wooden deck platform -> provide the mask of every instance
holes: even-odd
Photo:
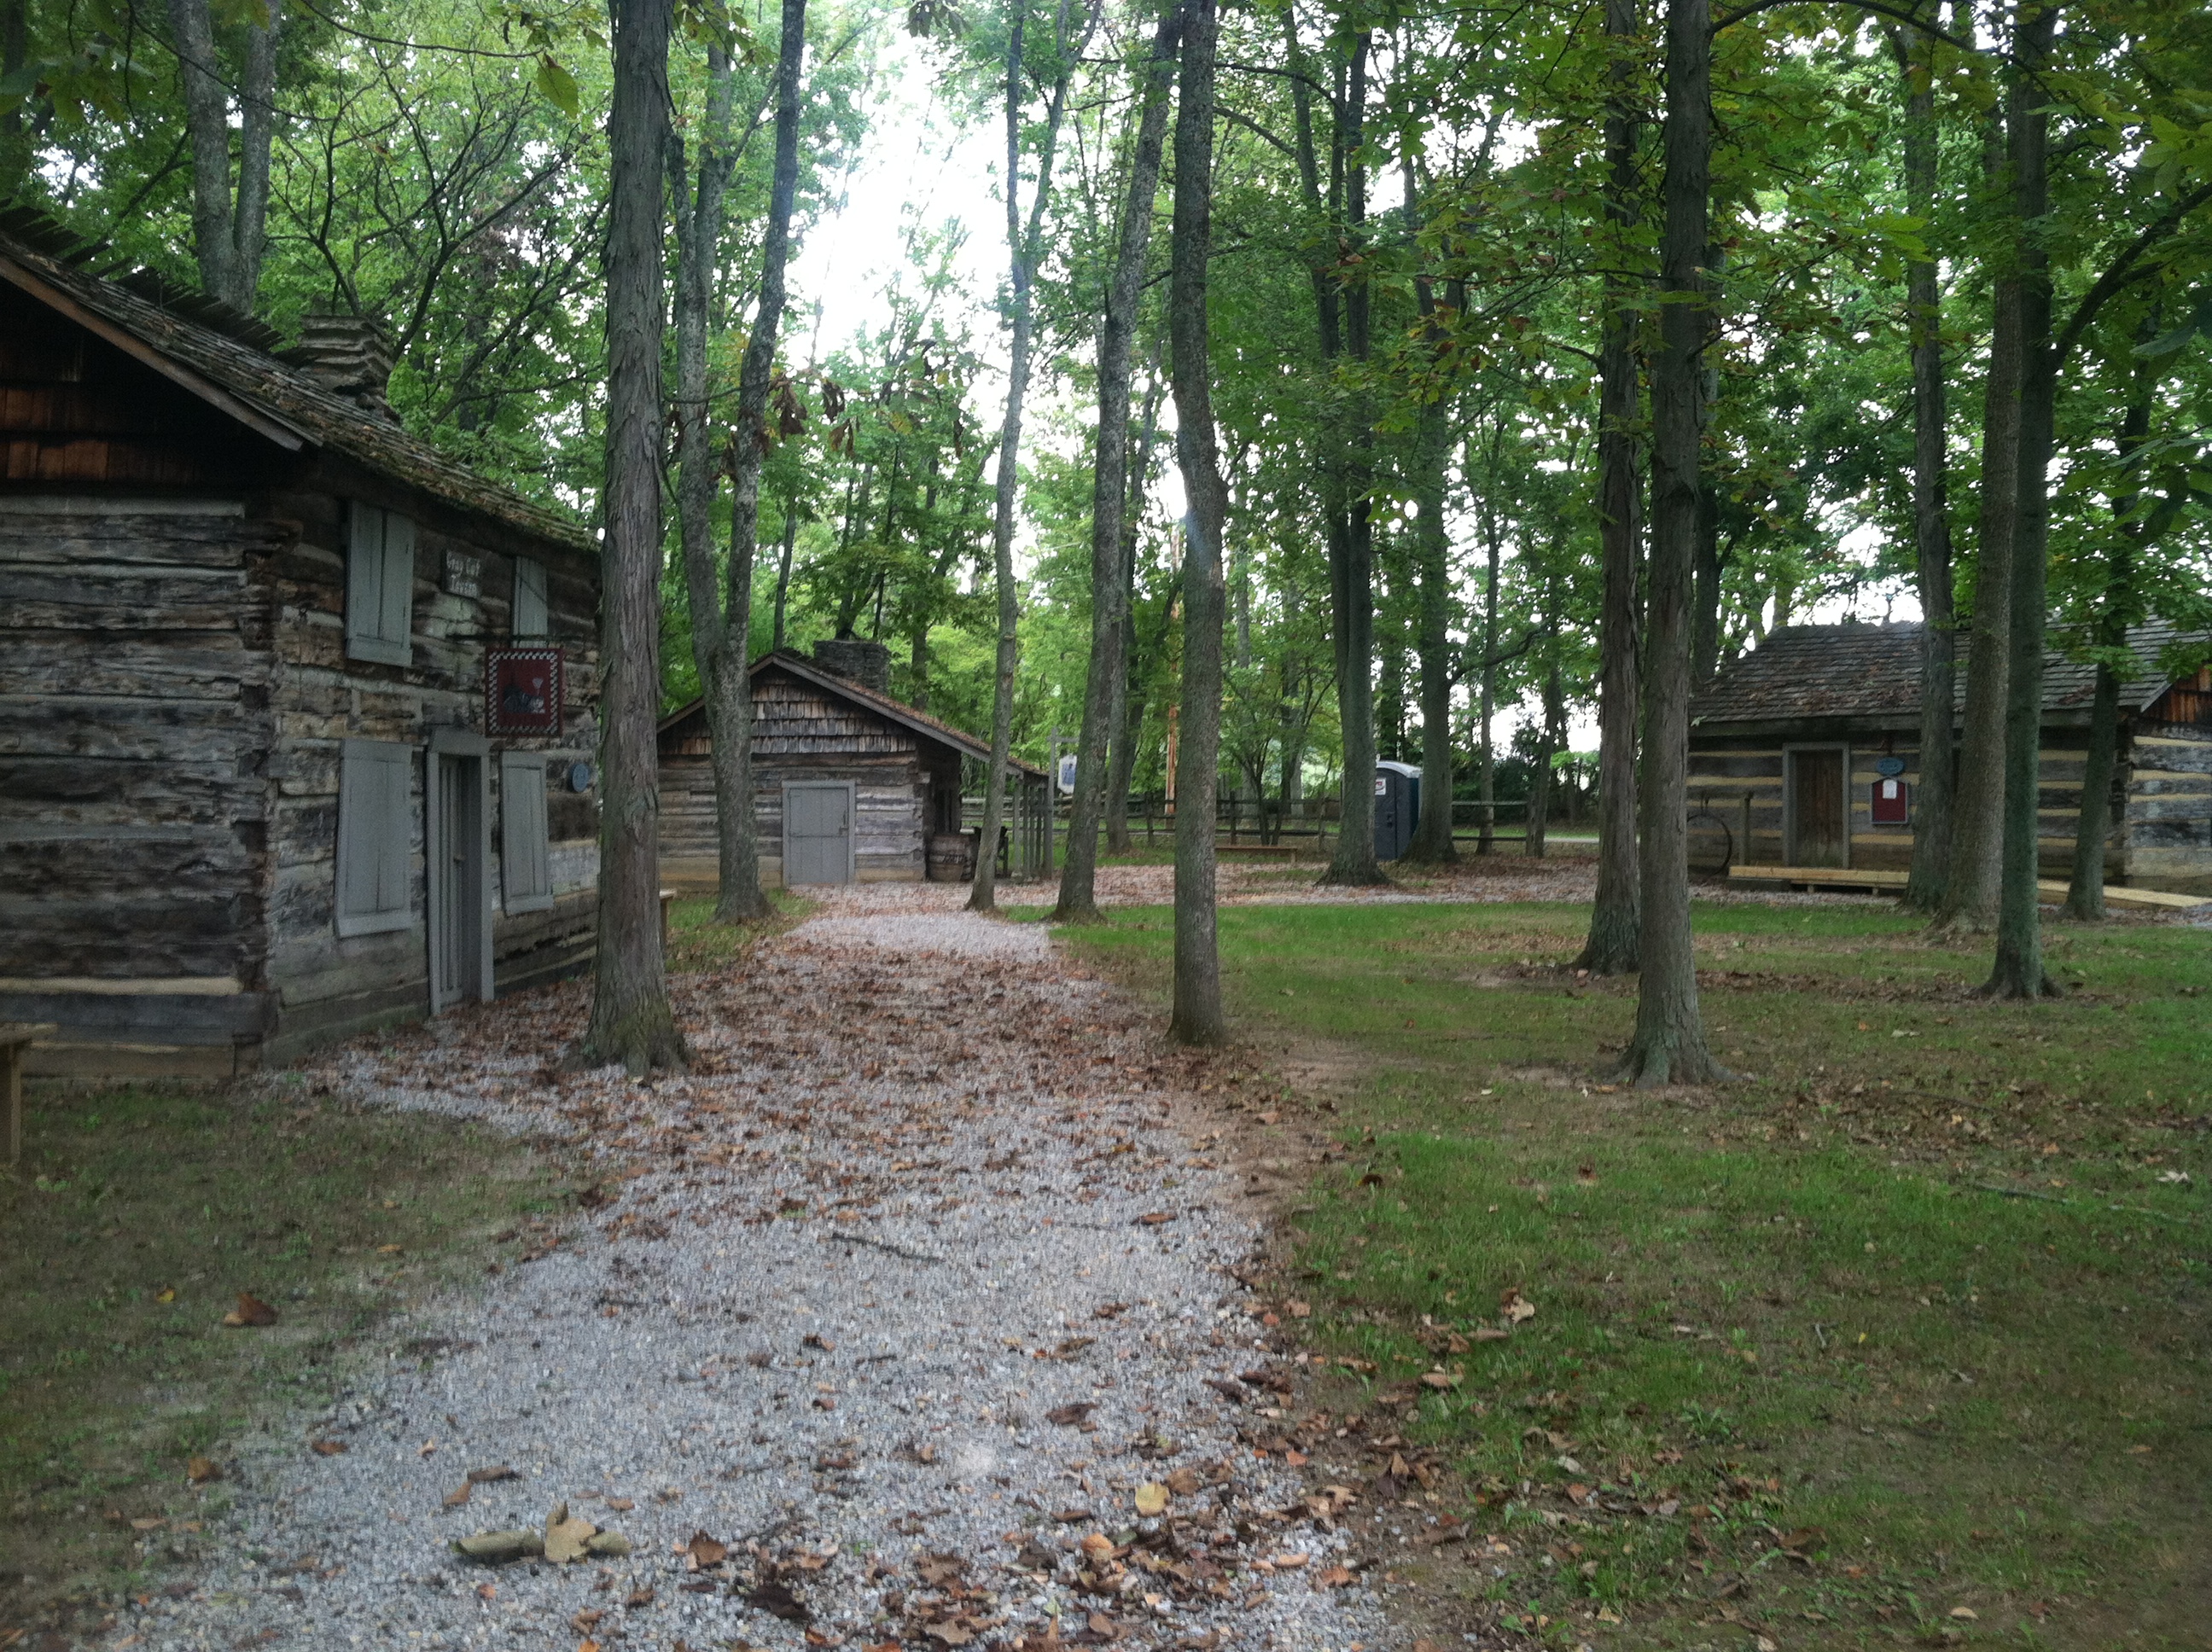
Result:
[[[1729,867],[1730,881],[1781,883],[1796,886],[1901,893],[1909,880],[1909,873],[1901,870],[1745,865]],[[2212,898],[2106,884],[2104,893],[2107,904],[2169,911],[2196,911],[2212,905]],[[2040,880],[2038,890],[2045,896],[2064,898],[2068,886],[2060,881]]]

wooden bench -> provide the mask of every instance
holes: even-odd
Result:
[[[0,1151],[4,1151],[5,1168],[12,1173],[20,1163],[21,1150],[22,1096],[22,1070],[25,1051],[33,1042],[55,1036],[58,1028],[53,1023],[0,1023]]]

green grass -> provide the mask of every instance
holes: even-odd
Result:
[[[0,1297],[8,1306],[0,1346],[0,1625],[23,1620],[36,1606],[125,1588],[209,1540],[199,1529],[227,1504],[226,1482],[188,1485],[191,1457],[223,1461],[247,1428],[317,1404],[342,1376],[352,1343],[393,1309],[465,1278],[480,1277],[496,1229],[552,1221],[568,1206],[544,1159],[490,1132],[428,1116],[359,1113],[301,1087],[289,1096],[145,1085],[99,1090],[37,1086],[29,1099],[25,1160],[19,1178],[0,1177]],[[222,1327],[240,1291],[249,1291],[279,1312],[276,1326],[252,1330]]]
[[[1438,1586],[1553,1620],[1538,1639],[1566,1647],[1608,1631],[1616,1645],[1743,1643],[1723,1610],[1762,1623],[1787,1646],[1881,1644],[1902,1631],[2019,1646],[2199,1646],[2212,1589],[2203,1489],[2212,1476],[2212,1408],[2206,1402],[2212,1152],[2212,934],[2144,924],[2051,931],[2053,965],[2077,990],[2059,1004],[2005,1006],[1971,997],[1986,954],[1925,944],[1917,924],[1884,910],[1724,906],[1697,914],[1705,1009],[1714,1042],[1750,1078],[1717,1091],[1635,1093],[1601,1082],[1633,1022],[1632,990],[1565,970],[1585,914],[1555,906],[1224,908],[1224,976],[1241,1036],[1322,1074],[1261,1139],[1326,1118],[1335,1145],[1297,1221],[1314,1333],[1323,1346],[1379,1367],[1318,1396],[1340,1412],[1376,1409],[1456,1467],[1454,1497],[1476,1530],[1522,1534],[1510,1565],[1433,1573]],[[1124,912],[1073,943],[1133,981],[1160,983],[1170,940],[1164,913]],[[1618,1504],[1677,1504],[1671,1518],[1609,1511],[1569,1497],[1573,1486]],[[1506,1291],[1534,1302],[1537,1315],[1495,1341]]]
[[[715,900],[712,895],[681,897],[671,903],[666,968],[671,975],[712,970],[730,966],[762,938],[782,932],[815,911],[818,902],[780,890],[767,892],[775,914],[760,923],[721,925],[714,919]]]

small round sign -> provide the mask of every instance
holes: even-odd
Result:
[[[568,782],[571,790],[576,793],[587,792],[592,787],[593,776],[592,766],[588,762],[579,760],[570,765],[568,774]]]
[[[1904,773],[1907,766],[1905,760],[1900,757],[1891,756],[1880,758],[1875,764],[1876,772],[1886,777],[1894,777]]]

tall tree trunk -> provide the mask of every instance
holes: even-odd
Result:
[[[670,134],[667,57],[673,0],[614,0],[611,10],[614,68],[609,125],[609,229],[604,275],[608,373],[602,590],[602,811],[597,949],[592,1004],[580,1059],[590,1064],[619,1063],[636,1077],[656,1067],[683,1068],[687,1056],[667,997],[659,924],[656,721],[660,689],[659,584],[663,537],[660,467],[663,442],[661,367],[665,325],[662,245],[664,167]]]
[[[727,571],[727,623],[718,671],[721,724],[712,728],[720,829],[720,883],[716,917],[726,922],[767,918],[773,909],[760,885],[751,750],[753,704],[749,682],[753,576],[757,554],[761,468],[769,443],[769,405],[786,304],[791,220],[794,212],[807,0],[782,0],[775,87],[775,149],[757,305],[741,364],[730,459],[732,507]]]
[[[2071,875],[2065,908],[2067,916],[2086,921],[2101,921],[2106,915],[2104,891],[2106,841],[2110,833],[2112,793],[2118,754],[2119,676],[2107,662],[2099,661]],[[2136,515],[2140,496],[2130,484],[2113,495],[2114,531],[2096,640],[2105,648],[2126,647],[2130,621],[2136,616],[2135,550],[2143,531]],[[2148,439],[2155,370],[2139,357],[2135,389],[2121,422],[2116,449],[2124,475],[2128,475]],[[2156,337],[2155,309],[2138,340]]]
[[[1127,800],[1135,758],[1135,745],[1142,732],[1144,694],[1137,681],[1141,664],[1134,610],[1135,569],[1144,497],[1150,484],[1158,409],[1163,390],[1156,343],[1141,420],[1142,432],[1128,480],[1128,497],[1123,518],[1120,587],[1125,594],[1123,661],[1109,714],[1104,823],[1109,853],[1126,855],[1132,847],[1127,823]]]
[[[786,647],[788,597],[798,520],[797,501],[795,496],[784,501],[783,525],[775,585],[771,649],[779,652]]]
[[[1729,1076],[1707,1050],[1697,993],[1687,878],[1686,773],[1693,558],[1698,526],[1703,380],[1699,358],[1711,336],[1714,283],[1702,264],[1709,241],[1711,138],[1709,0],[1668,0],[1666,30],[1662,268],[1662,350],[1652,374],[1654,475],[1649,629],[1644,680],[1647,720],[1641,793],[1641,970],[1636,1029],[1621,1071],[1640,1086],[1710,1083]]]
[[[1948,881],[1937,916],[1938,929],[1955,934],[1988,930],[1996,920],[2002,847],[2003,751],[2009,659],[2013,552],[2018,511],[2019,438],[2022,374],[2021,289],[2018,274],[2008,257],[1993,283],[1991,341],[1985,386],[1974,596],[1966,698],[1960,732]],[[1993,112],[1984,150],[1984,177],[1992,191],[2002,188],[2008,167],[2002,139],[2006,117]]]
[[[1911,342],[1915,431],[1912,491],[1917,592],[1923,616],[1917,793],[1913,802],[1914,841],[1905,906],[1931,914],[1940,909],[1948,884],[1955,762],[1956,636],[1948,495],[1946,388],[1938,266],[1932,258],[1907,264],[1908,330]],[[1907,212],[1925,224],[1932,222],[1939,181],[1937,137],[1928,35],[1893,27],[1888,33],[1905,85],[1906,107],[1903,148]]]
[[[276,63],[283,25],[280,0],[264,0],[266,24],[243,24],[246,48],[236,85],[240,118],[237,174],[234,188],[229,117],[230,93],[216,43],[210,0],[168,0],[168,11],[180,72],[191,164],[194,252],[206,292],[246,314],[253,313],[266,242],[266,216],[275,117]]]
[[[2018,255],[2021,375],[2018,452],[2005,706],[2002,863],[1996,953],[1986,991],[2002,998],[2038,998],[2056,993],[2042,960],[2039,890],[2043,653],[2047,606],[2048,469],[2054,442],[2057,356],[2053,348],[2051,279],[2043,221],[2049,210],[2047,95],[2039,80],[2054,37],[2057,6],[2023,0],[2015,28],[2010,155],[2020,251]]]
[[[1554,780],[1554,759],[1565,739],[1565,703],[1563,676],[1559,653],[1558,586],[1555,575],[1547,604],[1547,629],[1549,658],[1543,693],[1544,724],[1538,750],[1538,764],[1533,780],[1524,842],[1525,857],[1545,859]]]
[[[1478,745],[1479,855],[1494,853],[1495,824],[1496,750],[1494,734],[1498,672],[1498,609],[1501,574],[1502,532],[1495,510],[1486,504],[1483,513],[1486,556],[1481,641],[1482,652],[1479,677]]]
[[[1638,726],[1638,584],[1641,560],[1641,492],[1635,432],[1639,398],[1635,348],[1637,284],[1622,268],[1607,280],[1601,341],[1597,501],[1603,567],[1600,629],[1598,802],[1600,841],[1595,903],[1584,947],[1575,963],[1595,975],[1630,974],[1638,968],[1639,917],[1636,771]],[[1614,229],[1613,258],[1623,266],[1630,257],[1642,187],[1638,165],[1638,121],[1632,51],[1639,29],[1635,0],[1607,0],[1604,27],[1617,55],[1607,74],[1613,90],[1604,125],[1606,215]]]
[[[1004,182],[1009,275],[1010,331],[1007,398],[998,452],[993,539],[998,627],[991,756],[975,874],[968,907],[986,912],[995,908],[996,847],[1005,809],[1014,689],[1018,661],[1018,605],[1012,548],[1018,489],[1018,462],[1033,342],[1033,283],[1041,252],[1042,225],[1050,195],[1055,150],[1075,60],[1079,59],[1097,18],[1098,0],[1093,0],[1081,41],[1071,54],[1064,35],[1069,5],[1062,0],[1058,74],[1040,143],[1031,210],[1025,226],[1019,200],[1024,39],[1028,0],[1018,0],[1009,43],[1004,104],[1006,164]]]
[[[1225,594],[1221,550],[1227,510],[1212,406],[1207,302],[1218,17],[1214,0],[1186,0],[1176,136],[1169,322],[1178,461],[1190,507],[1186,524],[1186,594],[1176,844],[1172,1037],[1184,1043],[1212,1046],[1226,1042],[1217,937],[1215,805],[1218,787]]]
[[[1095,882],[1099,823],[1105,807],[1115,707],[1125,698],[1131,588],[1124,572],[1133,574],[1124,550],[1130,490],[1129,455],[1130,394],[1139,305],[1143,288],[1166,131],[1169,94],[1182,19],[1173,11],[1161,21],[1139,76],[1141,101],[1123,207],[1115,265],[1109,278],[1100,336],[1097,436],[1092,507],[1092,617],[1091,652],[1065,865],[1055,920],[1091,922],[1097,919]]]
[[[1450,569],[1445,509],[1451,433],[1449,401],[1440,395],[1422,405],[1416,435],[1413,483],[1419,510],[1414,535],[1414,560],[1419,607],[1417,644],[1422,738],[1423,802],[1404,860],[1419,864],[1449,865],[1458,859],[1452,829],[1455,752],[1451,738],[1452,653],[1449,641]],[[1431,280],[1425,274],[1416,276],[1415,295],[1423,344],[1432,353],[1443,344]],[[1417,172],[1410,151],[1404,167],[1407,230],[1411,234],[1420,221]]]

